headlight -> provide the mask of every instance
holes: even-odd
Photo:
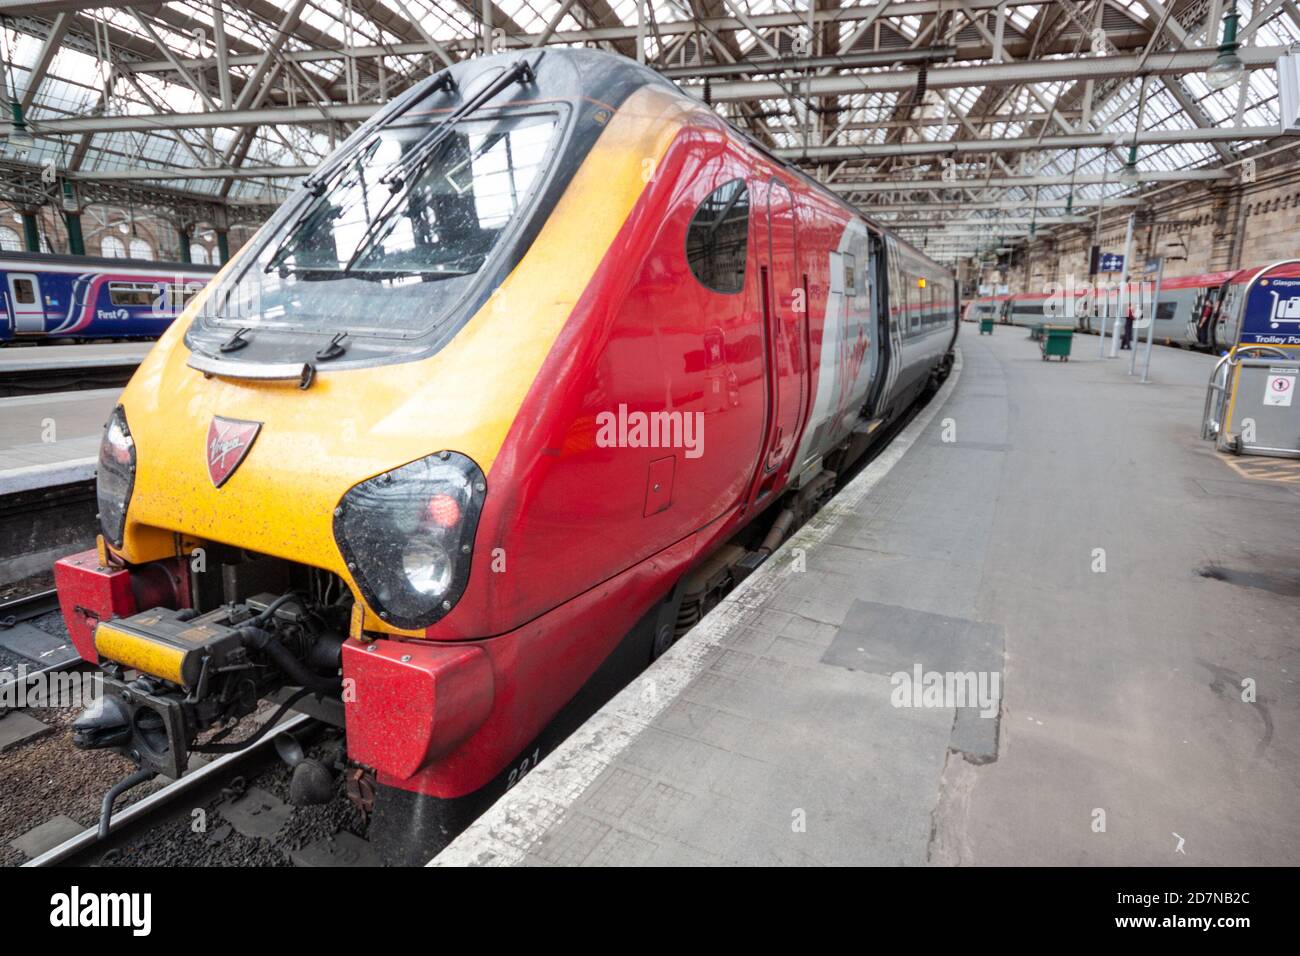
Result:
[[[486,489],[483,473],[472,460],[458,453],[441,452],[360,483],[346,493],[335,512],[334,534],[349,570],[367,602],[386,622],[412,630],[430,626],[450,611],[463,592],[469,575],[472,545]]]
[[[136,464],[136,453],[123,408],[119,406],[114,409],[105,427],[99,453],[96,485],[100,527],[106,541],[118,547],[122,546],[127,507],[132,493]]]

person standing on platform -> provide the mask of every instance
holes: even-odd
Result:
[[[1197,326],[1197,340],[1200,345],[1208,345],[1208,333],[1213,313],[1213,303],[1208,296],[1201,310],[1201,314]]]
[[[1120,348],[1123,350],[1130,349],[1135,320],[1133,309],[1129,305],[1124,321],[1124,328]]]

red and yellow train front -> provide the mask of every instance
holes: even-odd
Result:
[[[748,172],[746,157],[709,113],[625,61],[577,54],[549,56],[519,77],[479,60],[359,131],[260,232],[158,342],[126,389],[105,433],[99,476],[102,540],[97,551],[69,557],[55,568],[64,612],[81,655],[102,665],[134,704],[80,725],[83,746],[113,746],[165,770],[200,730],[250,711],[257,699],[284,686],[343,700],[348,759],[375,772],[382,790],[451,802],[529,769],[538,735],[639,622],[647,621],[691,563],[737,524],[755,492],[755,468],[779,447],[765,430],[764,346],[757,278],[721,292],[687,280],[685,233],[703,199]],[[675,447],[601,442],[601,430],[649,412],[678,413],[687,430]],[[482,109],[456,113],[495,82]]]

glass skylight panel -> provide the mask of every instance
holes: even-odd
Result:
[[[539,32],[543,30],[559,4],[538,2],[528,2],[528,0],[496,0],[496,6],[515,23],[528,32]]]
[[[441,42],[482,32],[478,20],[467,10],[455,3],[445,2],[441,3],[428,0],[402,0],[402,3],[392,2],[388,5],[405,18],[417,20],[423,30]]]
[[[1021,5],[1008,8],[1007,13],[1007,21],[1023,30],[1028,27],[1044,6],[1028,5]]]
[[[1041,118],[1052,104],[1080,124],[1081,83],[1042,83],[992,91],[975,85],[932,93],[911,115],[922,121],[907,129],[897,108],[906,95],[865,90],[836,97],[839,113],[824,118],[821,129],[840,144],[870,144],[891,141],[945,142],[970,135],[961,117],[969,113],[978,136],[1002,139],[1061,135],[1055,124]],[[287,50],[308,49],[322,41],[332,46],[403,42],[417,38],[402,22],[413,22],[440,41],[477,42],[483,30],[472,8],[444,0],[356,0],[349,13],[345,0],[310,0],[302,10],[300,31],[309,36],[288,38]],[[195,157],[176,140],[181,135],[203,157],[226,153],[248,133],[241,128],[95,135],[82,168],[129,166],[134,163],[193,166]],[[104,73],[98,60],[65,44],[54,58],[29,115],[35,121],[90,113],[101,100]],[[1178,81],[1216,129],[1240,122],[1251,127],[1277,124],[1276,82],[1271,69],[1248,71],[1243,106],[1239,84],[1220,92],[1209,91],[1199,73],[1186,74]],[[141,8],[141,14],[168,47],[182,57],[210,58],[214,48],[210,2],[191,2]],[[163,109],[184,113],[205,110],[206,102],[171,72],[134,74],[147,96],[118,79],[109,113],[149,115]],[[257,132],[248,155],[249,165],[312,164],[329,151],[329,135],[318,129],[281,127]],[[1039,168],[1045,175],[1110,174],[1105,190],[1115,195],[1127,189],[1116,180],[1128,147],[1122,144],[1111,148],[1082,150],[1077,154],[1045,151]],[[1091,129],[1125,136],[1137,123],[1138,80],[1097,82]],[[1173,169],[1222,163],[1220,147],[1202,142],[1143,145],[1138,164],[1145,169]],[[1151,78],[1141,126],[1145,130],[1195,129],[1196,123],[1161,79]],[[259,17],[244,6],[227,4],[224,19],[231,44],[241,50],[262,50],[278,28],[279,16]],[[755,105],[775,143],[792,147],[802,145],[807,121],[800,106],[780,97]],[[560,0],[494,0],[500,15],[530,34],[542,31],[561,8]],[[729,0],[715,11],[723,16],[793,15],[802,25],[808,12],[804,0]],[[44,44],[39,36],[7,32],[12,81],[22,92]],[[1300,39],[1300,29],[1284,6],[1246,40],[1246,46],[1285,46]],[[140,39],[141,51],[153,49],[153,42],[128,8],[90,8],[78,14]],[[1050,3],[1019,3],[1007,8],[1007,38],[1031,35],[1047,14],[1061,10]],[[655,0],[645,27],[648,53],[661,50],[654,26],[690,20],[692,13],[685,0]],[[638,7],[635,0],[606,0],[596,8],[606,22],[635,27]],[[861,175],[898,176],[914,168],[909,157],[871,158]],[[578,0],[556,25],[559,33],[594,26],[589,0]],[[878,20],[910,44],[931,21],[929,17],[885,18]],[[337,82],[341,61],[323,60],[296,64],[323,86]],[[284,190],[260,180],[239,180],[230,187],[230,196],[247,198]],[[748,29],[721,34],[757,60],[769,56]],[[388,57],[384,69],[389,78],[428,69],[413,57]],[[1115,0],[1110,6],[1127,11],[1133,21],[1150,26],[1155,19],[1141,0]],[[64,155],[69,141],[40,139],[32,157]],[[963,175],[988,168],[1001,175],[999,161],[982,157],[962,165]],[[362,97],[372,96],[374,61],[360,61]],[[855,33],[861,21],[846,19],[831,28],[841,44]],[[745,124],[743,103],[720,104],[718,112]],[[661,42],[689,54],[696,41],[673,34]],[[221,181],[192,181],[190,191],[215,192]],[[916,166],[928,177],[936,175],[938,161],[932,157]],[[194,72],[202,82],[215,85],[212,66]],[[236,77],[249,77],[253,67],[243,64],[234,68]],[[764,41],[775,43],[774,28],[762,26]],[[1243,27],[1250,23],[1251,10],[1240,4]],[[1211,24],[1211,46],[1218,41],[1219,24]],[[370,3],[380,12],[376,21],[365,15]],[[1014,168],[1018,157],[1004,154],[999,159]],[[1055,196],[1067,194],[1069,185],[1051,189]],[[282,16],[287,4],[267,5]],[[396,25],[382,23],[390,14]]]

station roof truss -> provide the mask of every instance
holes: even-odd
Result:
[[[104,4],[65,0],[0,0],[0,99],[18,102],[37,144],[24,157],[4,159],[7,199],[51,199],[51,176],[77,183],[84,200],[221,205],[239,217],[263,215],[378,105],[451,62],[483,53],[555,46],[597,47],[638,59],[677,82],[770,149],[942,260],[955,261],[1011,248],[1042,231],[1086,221],[1098,209],[1131,206],[1143,193],[1187,180],[1237,181],[1244,160],[1296,146],[1280,134],[1276,58],[1300,40],[1300,0],[1236,0],[1243,79],[1220,91],[1207,85],[1203,71],[1214,61],[1229,0],[570,0],[198,0]],[[1137,147],[1136,181],[1121,174],[1132,145]]]

